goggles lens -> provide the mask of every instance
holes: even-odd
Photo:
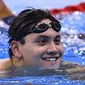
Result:
[[[55,31],[59,32],[61,28],[62,27],[55,22],[52,22],[48,24],[44,23],[40,24],[36,26],[35,27],[32,31],[32,32],[36,33],[40,33],[45,31],[49,28],[52,27]]]

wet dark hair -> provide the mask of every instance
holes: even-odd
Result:
[[[31,8],[29,9],[23,10],[13,21],[8,31],[9,42],[8,40],[10,46],[10,43],[14,40],[18,41],[22,44],[26,43],[25,42],[23,38],[24,37],[29,34],[30,34],[33,29],[35,26],[36,25],[42,20],[45,19],[50,19],[52,21],[57,23],[60,29],[61,27],[61,26],[58,20],[54,18],[48,10],[37,9]],[[10,47],[9,50],[9,56],[12,56],[12,53]]]

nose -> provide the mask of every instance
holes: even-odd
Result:
[[[53,43],[50,43],[47,50],[47,54],[50,55],[56,55],[58,51],[56,44],[52,42]]]

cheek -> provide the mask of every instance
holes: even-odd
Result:
[[[20,52],[23,58],[25,66],[26,65],[32,65],[33,63],[34,56],[36,55],[34,49],[33,51],[33,47],[29,46],[25,46],[21,48]]]
[[[44,54],[46,51],[47,50],[43,47],[37,47],[37,46],[33,48],[33,52],[32,53],[35,58],[40,58],[40,56]]]
[[[36,53],[40,55],[46,52],[47,48],[47,46],[35,46],[34,51]]]
[[[64,50],[62,43],[59,47],[60,51],[62,54],[63,56]]]
[[[20,49],[19,49],[21,54],[24,59],[27,59],[31,57],[28,57],[33,55],[33,50],[31,45],[26,44],[22,46],[21,45]]]
[[[61,48],[61,52],[63,56],[64,50],[64,48]]]
[[[23,46],[20,48],[20,52],[22,56],[24,59],[24,61],[28,62],[26,61],[30,60],[34,60],[33,59],[37,60],[38,59],[39,60],[41,55],[46,52],[46,45],[45,47],[41,47],[33,44],[28,45],[30,44],[25,44],[25,46]]]

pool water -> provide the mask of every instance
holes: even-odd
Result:
[[[72,79],[67,75],[63,74],[65,73],[56,72],[53,70],[46,70],[45,68],[45,70],[30,68],[32,69],[26,69],[20,68],[15,71],[9,73],[9,75],[7,75],[4,73],[3,72],[0,76],[4,76],[2,77],[0,77],[0,85],[84,85],[85,83],[85,79],[84,81],[85,78],[81,79]]]
[[[37,69],[25,70],[27,69],[20,71],[20,69],[16,71],[12,73],[11,74],[11,71],[9,75],[11,76],[6,76],[6,75],[0,78],[0,85],[85,85],[85,79],[84,81],[85,77],[84,79],[79,79],[75,80],[77,79],[72,79],[67,75],[59,73],[57,73],[52,70],[43,70]]]
[[[69,76],[64,73],[60,72],[56,72],[52,70],[44,70],[35,68],[29,69],[26,68],[25,70],[22,68],[19,69],[16,69],[16,70],[12,72],[12,71],[7,72],[9,73],[4,72],[0,72],[0,85],[85,85],[85,80],[84,73],[85,75],[84,71],[83,73],[78,73],[73,76],[74,77],[78,77],[75,79],[70,78],[70,76]],[[60,16],[64,19],[60,20],[60,21],[62,25],[61,36],[62,34],[62,40],[64,47],[64,55],[62,59],[62,60],[66,60],[70,62],[75,62],[80,64],[81,65],[85,65],[85,38],[84,40],[83,36],[85,33],[85,13],[77,12],[75,12],[67,16]],[[9,57],[8,54],[8,42],[7,31],[5,28],[4,30],[0,29],[0,59],[8,58]],[[81,76],[83,76],[83,80],[82,78],[77,78]],[[6,74],[11,74],[9,75]]]

